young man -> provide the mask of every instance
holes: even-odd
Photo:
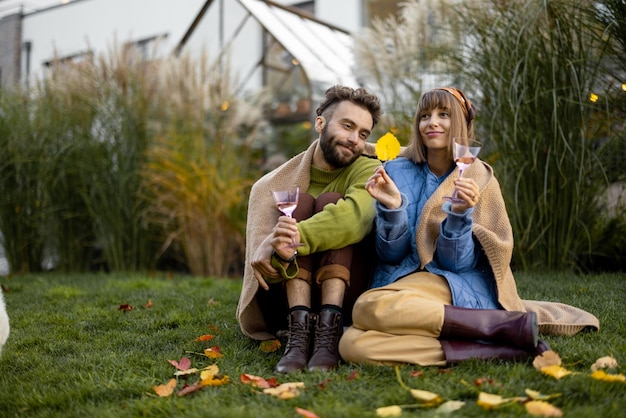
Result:
[[[380,163],[377,159],[363,155],[367,139],[382,114],[378,98],[361,88],[355,89],[343,86],[332,86],[316,111],[315,128],[320,136],[309,148],[258,180],[251,190],[248,213],[246,258],[243,287],[237,311],[237,318],[243,333],[256,340],[274,339],[279,331],[287,329],[288,339],[284,353],[276,368],[280,374],[307,368],[311,370],[327,370],[335,368],[339,362],[338,345],[344,323],[350,325],[352,306],[356,297],[368,287],[370,266],[373,246],[363,243],[371,230],[375,213],[374,201],[365,189],[366,181]],[[297,185],[302,192],[293,218],[280,215],[271,197],[271,190],[283,190]]]

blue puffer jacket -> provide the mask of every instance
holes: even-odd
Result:
[[[399,158],[385,163],[386,171],[396,184],[402,194],[402,206],[392,211],[377,201],[376,234],[376,248],[379,260],[371,287],[380,287],[393,282],[419,269],[420,264],[416,244],[416,230],[421,212],[426,202],[437,188],[453,170],[438,178],[429,169],[426,163],[417,164],[405,158]],[[472,208],[461,214],[456,214],[451,211],[449,202],[442,202],[447,217],[441,225],[434,259],[425,268],[430,272],[445,277],[450,285],[454,305],[471,308],[499,308],[493,274],[479,242],[472,235]]]

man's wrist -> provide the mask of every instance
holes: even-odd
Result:
[[[280,261],[284,263],[289,263],[293,262],[296,258],[298,254],[298,250],[294,250],[294,253],[290,258],[286,259],[282,257],[274,250],[273,252],[273,256],[279,261]]]

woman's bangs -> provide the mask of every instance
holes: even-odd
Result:
[[[450,98],[450,94],[442,90],[431,90],[423,95],[419,107],[420,111],[432,110],[437,108],[444,109],[449,111],[451,108]]]

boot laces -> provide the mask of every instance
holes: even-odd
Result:
[[[337,341],[339,336],[336,330],[337,326],[334,324],[330,326],[320,326],[316,327],[315,332],[315,344],[316,348],[327,348],[334,351],[337,346]]]
[[[291,323],[289,329],[289,336],[288,338],[287,347],[291,347],[295,346],[297,347],[304,346],[308,344],[309,334],[309,330],[306,323]]]

